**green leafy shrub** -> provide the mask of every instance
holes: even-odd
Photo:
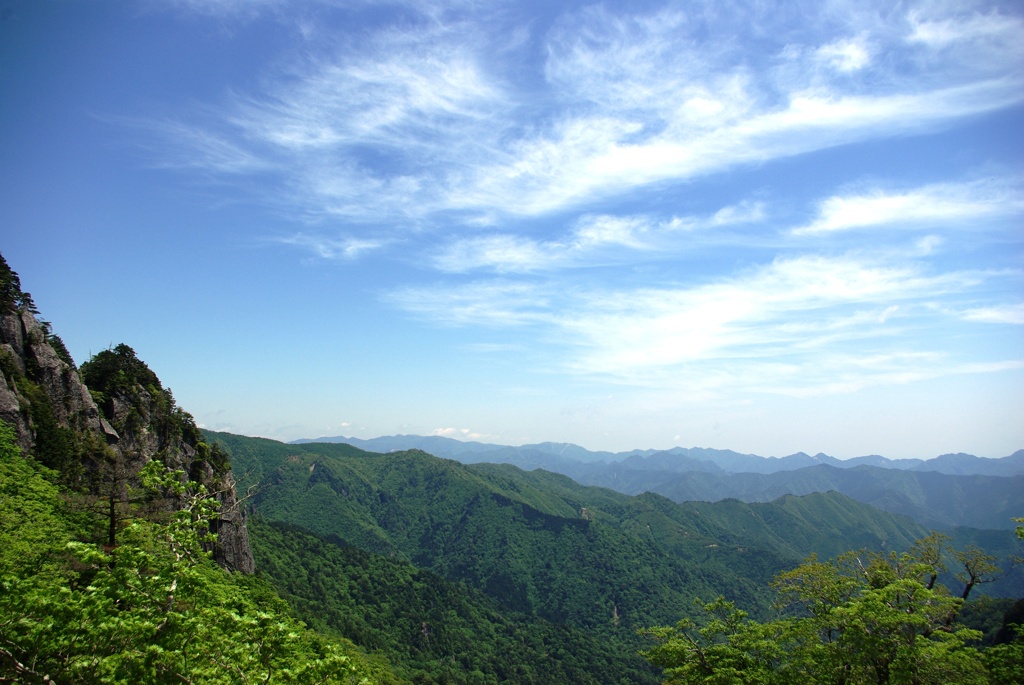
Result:
[[[645,631],[661,643],[645,653],[653,663],[665,669],[666,684],[795,685],[809,682],[842,685],[981,685],[1010,682],[1004,673],[1014,673],[1015,648],[982,652],[974,647],[983,634],[955,623],[964,600],[936,582],[943,536],[933,535],[905,554],[847,554],[826,563],[812,558],[794,570],[780,574],[774,583],[783,613],[779,618],[760,624],[722,598],[700,606],[698,618],[685,618],[674,626]],[[969,551],[952,556],[969,567],[976,568],[977,558]],[[964,596],[977,579],[969,575]]]
[[[0,680],[24,683],[335,683],[365,683],[382,681],[352,647],[313,632],[288,614],[271,592],[252,593],[253,579],[228,574],[213,563],[203,548],[217,505],[201,485],[183,482],[181,472],[169,472],[154,460],[143,470],[143,481],[156,493],[177,498],[181,507],[160,520],[135,520],[122,532],[118,546],[109,549],[73,538],[59,489],[45,477],[50,474],[20,455],[11,428],[0,423]]]

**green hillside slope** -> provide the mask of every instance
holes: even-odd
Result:
[[[929,531],[907,517],[893,516],[837,492],[782,497],[772,502],[748,504],[738,501],[676,503],[658,494],[629,496],[607,489],[580,485],[566,476],[539,470],[527,472],[506,464],[464,464],[415,450],[385,454],[368,453],[344,444],[293,444],[207,431],[207,438],[227,450],[244,484],[256,489],[249,501],[261,519],[251,530],[258,565],[304,619],[319,627],[333,629],[364,647],[383,650],[412,677],[427,682],[469,682],[468,673],[497,674],[500,682],[646,682],[652,675],[636,662],[636,651],[644,646],[634,631],[644,626],[672,623],[692,609],[694,600],[724,596],[758,616],[769,616],[772,599],[768,581],[814,553],[826,559],[851,549],[904,550]],[[537,666],[559,654],[551,668]],[[971,531],[963,531],[961,540],[973,540]]]
[[[369,650],[382,652],[414,683],[453,683],[478,685],[504,683],[594,684],[619,683],[637,685],[660,682],[656,670],[636,654],[643,643],[633,633],[617,637],[501,611],[496,602],[481,593],[399,561],[360,551],[339,541],[321,538],[288,524],[255,519],[251,523],[254,552],[259,567],[303,620],[320,630],[341,632]]]
[[[593,630],[626,630],[671,620],[688,609],[694,599],[724,594],[759,612],[767,609],[771,598],[762,590],[770,578],[813,552],[827,556],[855,545],[875,549],[908,546],[924,529],[911,521],[893,517],[834,493],[755,506],[732,501],[713,505],[678,505],[656,495],[631,497],[606,489],[581,486],[563,476],[541,471],[525,472],[509,465],[466,465],[413,451],[380,455],[339,444],[288,444],[210,432],[206,436],[228,450],[243,486],[259,487],[250,501],[264,519],[292,524],[323,537],[338,539],[363,551],[391,556],[488,594],[504,610]]]

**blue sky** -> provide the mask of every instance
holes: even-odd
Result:
[[[203,427],[282,439],[331,435],[435,434],[509,444],[554,440],[613,450],[703,445],[768,455],[821,451],[837,456],[928,457],[955,450],[1000,457],[1024,446],[1024,10],[1017,2],[529,2],[149,0],[110,2],[0,1],[0,249],[78,361],[119,341],[132,345]]]

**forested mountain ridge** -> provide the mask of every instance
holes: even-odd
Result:
[[[629,496],[607,489],[580,485],[564,475],[538,470],[527,472],[508,464],[464,464],[413,450],[383,454],[365,452],[347,444],[292,444],[208,431],[206,437],[229,452],[245,483],[260,491],[252,500],[257,516],[269,527],[256,532],[257,558],[270,579],[295,607],[322,607],[327,596],[366,593],[336,579],[365,573],[344,560],[356,549],[370,553],[366,563],[400,564],[400,574],[430,574],[418,586],[452,587],[444,583],[461,583],[470,594],[456,603],[475,608],[457,624],[495,636],[511,629],[560,643],[573,642],[576,661],[559,660],[559,668],[585,667],[599,654],[614,654],[617,667],[636,668],[633,656],[643,645],[632,631],[646,625],[671,622],[690,611],[694,601],[723,595],[758,617],[772,616],[771,578],[798,565],[811,552],[828,559],[852,548],[887,552],[907,549],[928,531],[908,518],[889,515],[835,492],[783,497],[773,502],[748,504],[738,501],[676,503],[655,493]],[[409,599],[401,611],[376,608],[377,625],[404,624],[405,629],[371,629],[338,606],[327,624],[347,635],[368,635],[379,644],[400,633],[413,663],[441,665],[474,652],[465,646],[448,653],[408,627],[417,625],[428,633],[438,622],[433,602],[417,604],[415,590],[400,590]],[[336,561],[296,578],[294,569],[312,545]],[[983,531],[1003,554],[1013,545],[1007,532]],[[525,675],[510,676],[507,664],[484,653],[468,659],[492,663],[519,683]],[[976,544],[980,531],[959,530],[958,545]],[[465,632],[440,631],[438,642],[453,646]],[[525,649],[518,657],[534,672],[536,652]],[[644,670],[630,670],[625,682],[647,682]],[[955,566],[942,578],[956,588]],[[543,682],[591,682],[578,674],[572,679]]]
[[[368,439],[340,436],[293,440],[290,444],[327,443],[344,443],[372,452],[385,452],[420,449],[439,457],[456,459],[465,463],[510,463],[526,469],[539,468],[561,472],[560,467],[566,464],[592,464],[598,467],[620,464],[627,470],[668,471],[682,472],[695,471],[738,473],[772,473],[799,469],[822,464],[843,468],[866,466],[909,471],[933,471],[950,475],[984,475],[1001,476],[1024,475],[1024,448],[1001,458],[986,458],[963,453],[943,454],[930,459],[891,459],[877,455],[840,459],[821,453],[811,455],[801,452],[782,457],[766,457],[724,449],[675,447],[667,450],[637,449],[621,452],[593,451],[571,443],[542,443],[514,446],[458,440],[442,436],[394,435]]]
[[[331,438],[374,451],[386,451],[400,445],[426,445],[439,451],[431,453],[469,463],[509,463],[524,469],[543,469],[564,474],[582,484],[606,487],[631,495],[654,491],[677,502],[711,501],[734,498],[747,502],[767,502],[788,494],[801,495],[834,490],[891,513],[910,516],[926,527],[1012,528],[1011,518],[1024,509],[1024,449],[1001,459],[987,459],[964,454],[943,455],[930,460],[889,460],[879,456],[840,460],[822,454],[811,456],[801,453],[781,458],[766,458],[724,450],[675,448],[667,451],[641,450],[615,454],[589,452],[578,446],[552,443],[511,447],[462,442],[437,436],[394,436],[369,440]]]
[[[263,517],[298,525],[320,535],[335,535],[369,552],[398,555],[413,563],[482,587],[503,585],[500,576],[517,568],[517,561],[508,550],[513,542],[537,550],[546,538],[586,538],[589,549],[637,547],[637,554],[655,554],[659,564],[672,557],[667,548],[713,563],[714,558],[746,554],[738,549],[759,551],[740,560],[720,561],[719,577],[745,584],[735,571],[756,556],[768,568],[765,577],[813,552],[829,556],[849,548],[849,536],[857,536],[856,544],[874,549],[907,546],[927,530],[910,520],[893,517],[835,493],[817,495],[802,502],[803,509],[819,508],[818,514],[795,514],[794,498],[754,505],[737,502],[677,504],[653,493],[634,498],[609,489],[583,486],[562,475],[541,471],[526,472],[509,465],[481,464],[466,465],[415,451],[378,454],[339,444],[293,445],[208,431],[206,437],[230,453],[246,487],[261,483],[252,504]],[[479,540],[493,523],[506,557],[491,569],[454,560],[466,537]],[[533,607],[539,594],[531,587],[542,580],[513,582],[531,599],[518,608]],[[592,619],[598,623],[612,610],[598,612]],[[511,540],[511,530],[525,539]],[[572,545],[553,545],[554,552]],[[684,563],[674,573],[687,573]]]
[[[842,470],[825,464],[802,469],[771,474],[732,474],[723,476],[705,473],[680,474],[656,484],[652,489],[676,501],[703,500],[714,501],[730,497],[748,501],[769,501],[786,494],[799,495],[833,490],[891,513],[909,516],[927,527],[936,528],[967,526],[978,528],[1013,528],[1012,518],[1024,509],[1024,476],[1009,476],[949,475],[933,472],[902,471],[865,466]]]

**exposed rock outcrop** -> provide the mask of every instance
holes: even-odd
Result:
[[[213,551],[216,561],[229,570],[251,573],[255,570],[244,515],[235,490],[235,482],[224,452],[206,445],[191,416],[176,406],[170,391],[163,388],[155,375],[125,345],[100,353],[83,370],[101,357],[116,364],[129,364],[125,369],[113,368],[114,376],[93,373],[102,387],[89,388],[58,337],[51,334],[49,324],[38,321],[29,295],[21,290],[18,277],[0,256],[0,419],[14,427],[21,447],[46,465],[59,471],[69,486],[114,500],[138,485],[139,470],[152,459],[158,459],[170,468],[183,470],[188,479],[203,483],[220,500],[221,518],[214,524],[219,537]]]
[[[35,443],[30,411],[23,405],[26,398],[19,395],[17,384],[18,375],[38,386],[48,400],[53,419],[61,426],[74,430],[107,435],[116,440],[117,434],[102,417],[88,390],[79,377],[76,369],[60,358],[49,341],[46,329],[30,311],[15,311],[0,315],[0,357],[4,364],[4,383],[0,387],[0,417],[15,427],[22,448],[30,451]]]

